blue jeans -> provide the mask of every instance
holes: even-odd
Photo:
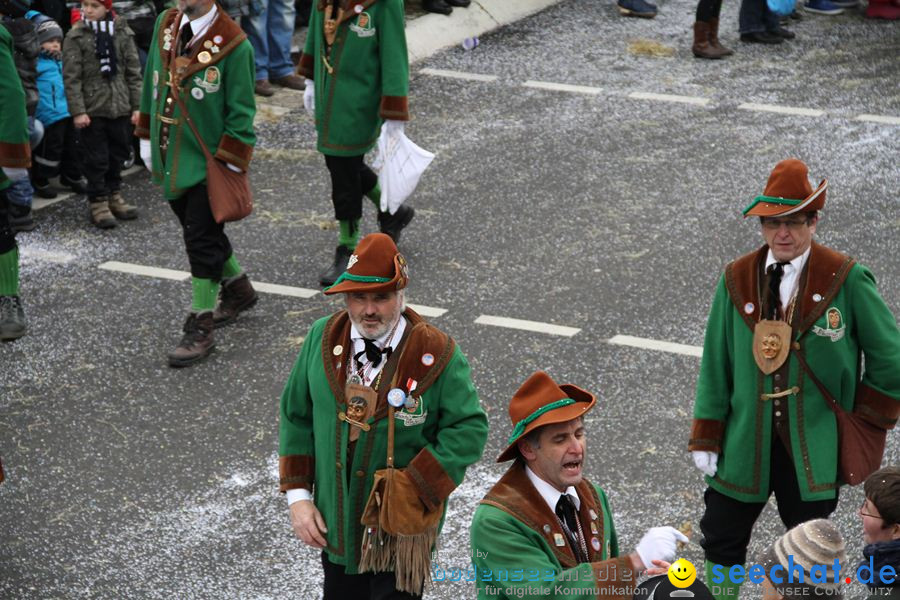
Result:
[[[295,9],[294,0],[262,0],[251,5],[251,16],[241,18],[242,29],[246,32],[255,54],[256,80],[280,78],[293,73],[294,69],[290,54],[295,18]]]
[[[9,202],[17,205],[30,207],[32,203],[34,190],[28,177],[14,182],[6,190]],[[32,116],[28,116],[29,136],[29,141],[32,149],[36,147],[42,139],[44,134],[44,128],[43,124]]]
[[[755,33],[767,31],[773,31],[777,29],[779,25],[779,20],[777,15],[768,8],[766,0],[743,0],[740,7],[739,16],[739,33]]]

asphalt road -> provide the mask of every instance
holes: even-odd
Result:
[[[667,1],[654,21],[620,18],[610,3],[572,0],[488,36],[473,51],[451,49],[413,67],[410,138],[438,155],[412,200],[418,215],[400,242],[411,267],[410,302],[448,310],[434,322],[453,335],[467,354],[492,428],[487,449],[452,499],[438,557],[441,568],[467,566],[468,526],[475,503],[504,469],[493,462],[510,430],[505,406],[518,385],[536,368],[594,391],[600,400],[589,416],[589,478],[606,487],[624,551],[630,550],[650,525],[698,523],[703,485],[685,450],[699,360],[695,356],[609,344],[619,334],[699,347],[714,286],[724,264],[760,243],[756,224],[741,220],[740,210],[763,189],[769,171],[779,159],[797,155],[810,165],[812,179],[829,178],[828,202],[817,238],[870,266],[889,305],[900,316],[900,214],[898,210],[900,125],[858,120],[859,115],[900,116],[900,35],[897,24],[864,20],[858,10],[836,18],[808,16],[794,27],[799,38],[778,48],[748,46],[736,41],[736,3],[723,7],[722,38],[738,52],[724,61],[698,61],[688,51],[694,3]],[[128,179],[127,195],[141,207],[141,218],[104,233],[88,226],[84,199],[69,199],[37,212],[38,230],[18,237],[23,251],[22,291],[30,321],[29,336],[0,348],[0,449],[9,480],[0,486],[0,598],[317,598],[320,590],[318,555],[292,537],[283,498],[277,494],[277,409],[279,393],[310,323],[340,306],[320,294],[306,299],[266,293],[255,310],[217,336],[217,352],[202,366],[177,371],[167,368],[164,355],[177,343],[190,298],[189,283],[98,269],[108,261],[187,271],[187,263],[175,218],[143,172]],[[252,178],[258,209],[247,221],[227,227],[240,261],[255,281],[316,289],[316,274],[330,261],[336,239],[324,160],[315,153],[314,129],[297,96],[284,91],[261,108]],[[854,559],[861,554],[860,489],[844,489],[836,516]],[[572,336],[508,329],[475,322],[483,314],[578,328]],[[757,552],[783,531],[773,506],[768,507],[756,529],[750,552]],[[471,583],[436,582],[428,598],[474,597]],[[740,107],[749,103],[808,109],[822,114],[782,114]],[[419,72],[424,68],[497,77],[477,81]],[[584,86],[588,90],[559,91],[522,86],[527,81]],[[889,436],[886,462],[900,461],[897,435]],[[678,95],[681,101],[635,98],[635,92]],[[688,546],[684,557],[702,565],[699,547]],[[367,205],[364,232],[377,229],[371,207]],[[852,584],[849,598],[862,596],[862,585]]]

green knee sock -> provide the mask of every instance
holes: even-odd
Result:
[[[706,578],[705,583],[708,589],[718,588],[718,594],[714,594],[716,600],[737,600],[739,596],[739,591],[742,584],[731,582],[728,576],[728,571],[731,567],[722,565],[722,573],[724,576],[724,581],[721,583],[713,583],[713,576],[712,569],[717,564],[707,560],[705,563],[705,572]]]
[[[219,287],[219,283],[212,280],[192,277],[193,298],[191,311],[197,313],[213,310],[215,308]]]
[[[340,228],[339,239],[339,244],[351,250],[355,249],[358,242],[359,234],[359,220],[348,220],[344,221],[339,221]]]
[[[224,264],[222,274],[222,279],[230,279],[238,276],[242,273],[242,269],[235,257],[233,253],[232,253]]]
[[[380,186],[377,182],[374,187],[365,194],[373,203],[378,211],[380,211],[380,201],[381,193]]]
[[[17,296],[19,293],[19,255],[17,247],[0,255],[0,296]]]

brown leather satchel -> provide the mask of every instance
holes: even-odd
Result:
[[[209,152],[178,93],[173,93],[180,108],[182,118],[186,121],[193,133],[206,158],[206,183],[211,211],[217,224],[241,220],[251,214],[253,207],[253,200],[247,172],[235,172],[223,162],[217,159]]]
[[[887,431],[868,422],[857,414],[844,410],[834,399],[825,387],[814,374],[800,351],[795,349],[795,354],[802,369],[817,387],[836,417],[838,432],[838,450],[839,464],[838,473],[841,480],[852,486],[862,483],[868,476],[879,468],[884,454]]]

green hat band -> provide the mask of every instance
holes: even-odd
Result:
[[[787,206],[795,206],[803,202],[805,200],[795,200],[778,197],[771,197],[763,195],[759,195],[743,210],[742,214],[745,215],[754,207],[761,202],[786,205]]]
[[[373,276],[354,275],[346,271],[340,275],[333,285],[324,289],[327,291],[341,282],[347,280],[363,283],[385,283],[392,280],[389,278]]]
[[[573,404],[577,401],[569,398],[564,398],[546,405],[538,409],[517,423],[507,443],[511,444],[522,435],[526,427],[542,415],[552,410]]]

